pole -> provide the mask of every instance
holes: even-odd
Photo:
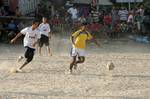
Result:
[[[128,5],[129,12],[131,9],[131,2],[129,0]]]

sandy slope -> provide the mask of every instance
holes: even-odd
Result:
[[[125,42],[113,41],[107,44],[102,43],[102,48],[97,48],[91,43],[87,49],[87,56],[86,61],[83,65],[79,65],[78,70],[72,75],[68,73],[69,64],[70,60],[69,53],[69,49],[70,47],[69,42],[66,37],[66,39],[59,39],[59,41],[53,38],[51,45],[53,49],[53,56],[49,58],[46,56],[40,57],[36,54],[34,61],[25,68],[24,67],[25,73],[12,74],[8,73],[8,70],[13,67],[18,67],[16,66],[22,63],[16,63],[17,57],[23,53],[22,45],[8,45],[0,44],[0,99],[150,99],[150,49],[149,45],[139,44],[132,42],[133,41]],[[116,66],[113,71],[107,71],[106,64],[112,61]]]

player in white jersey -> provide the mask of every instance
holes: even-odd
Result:
[[[40,23],[36,20],[34,21],[33,22],[31,27],[27,27],[20,31],[21,32],[17,34],[16,37],[11,40],[11,43],[15,43],[15,42],[21,35],[25,35],[24,40],[25,53],[24,56],[26,59],[26,60],[22,66],[21,64],[21,67],[17,69],[17,72],[22,72],[23,67],[24,67],[29,63],[31,62],[34,56],[35,46],[40,38],[41,36],[39,32],[41,31],[37,30],[37,28],[39,24]]]
[[[48,54],[50,56],[52,56],[51,51],[49,45],[49,38],[51,38],[51,33],[50,35],[51,31],[50,26],[47,21],[47,18],[43,17],[42,22],[39,26],[40,27],[38,27],[41,32],[41,37],[39,43],[39,54],[41,57],[42,53],[41,55],[41,50],[43,46],[44,43],[47,48]]]

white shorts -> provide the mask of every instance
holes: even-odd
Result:
[[[80,57],[85,56],[85,50],[84,49],[76,48],[72,48],[71,51],[71,56],[76,56]]]

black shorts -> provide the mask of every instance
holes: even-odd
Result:
[[[40,39],[39,42],[39,47],[42,47],[44,43],[46,45],[44,46],[49,46],[49,37],[46,36],[42,34]]]
[[[25,54],[24,55],[27,60],[25,61],[30,62],[31,62],[34,56],[35,49],[31,48],[27,46],[25,48]]]

